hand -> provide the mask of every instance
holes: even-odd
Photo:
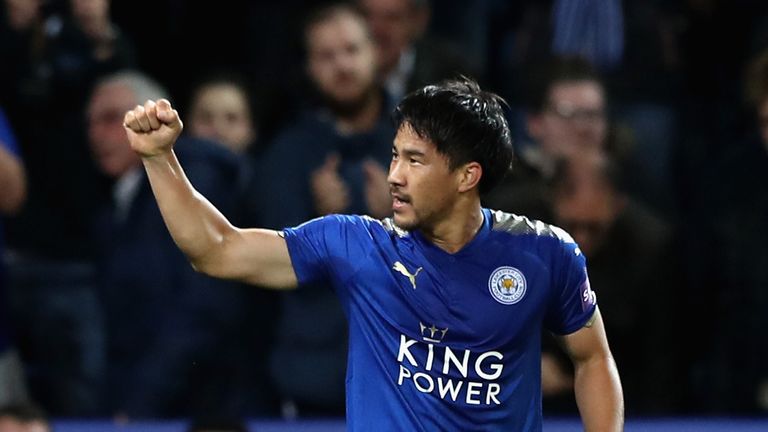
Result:
[[[366,159],[363,163],[363,171],[365,175],[365,197],[368,210],[371,216],[377,218],[383,218],[392,214],[392,199],[389,184],[387,180],[387,173],[383,167],[372,159]]]
[[[171,107],[170,102],[164,98],[156,102],[148,100],[143,106],[139,105],[125,114],[124,125],[132,149],[143,158],[148,158],[169,152],[183,129],[182,122],[177,111]]]
[[[326,159],[323,165],[312,173],[310,180],[312,193],[314,198],[315,205],[318,215],[324,215],[343,212],[349,207],[350,203],[349,191],[347,186],[339,175],[338,170],[341,161],[338,154],[330,154]]]

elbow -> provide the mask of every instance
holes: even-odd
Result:
[[[215,278],[224,279],[226,278],[226,275],[220,266],[213,263],[209,260],[202,259],[198,258],[196,259],[190,258],[189,261],[194,271],[200,274]]]
[[[208,245],[201,253],[195,255],[187,254],[190,263],[192,267],[196,272],[212,277],[222,279],[232,279],[236,277],[232,274],[231,260],[227,258],[229,255],[232,242],[232,236],[237,235],[237,230],[233,228],[225,232],[215,236],[215,240]]]

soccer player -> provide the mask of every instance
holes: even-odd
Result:
[[[141,157],[171,235],[198,271],[220,278],[236,279],[268,287],[290,289],[322,278],[332,283],[348,315],[350,344],[347,369],[347,421],[349,430],[461,430],[534,431],[542,429],[540,374],[540,333],[543,327],[559,334],[574,363],[576,398],[587,431],[614,431],[623,428],[623,400],[618,374],[607,343],[602,321],[587,276],[584,257],[569,235],[558,228],[517,216],[481,208],[480,194],[494,186],[508,169],[512,158],[510,134],[498,97],[483,91],[471,80],[458,80],[425,87],[405,97],[395,110],[396,130],[388,179],[393,199],[394,218],[378,220],[363,216],[328,216],[280,231],[235,228],[190,185],[171,148],[183,128],[178,114],[166,100],[148,101],[125,114],[125,123],[131,146]]]

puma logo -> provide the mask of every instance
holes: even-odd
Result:
[[[420,266],[415,272],[416,273],[411,274],[405,266],[401,262],[397,261],[394,263],[393,270],[398,272],[407,277],[411,283],[414,289],[416,289],[416,277],[422,269]]]

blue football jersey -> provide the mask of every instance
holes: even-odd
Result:
[[[533,431],[541,429],[541,333],[544,328],[558,334],[569,334],[583,327],[593,315],[597,304],[589,283],[583,255],[568,234],[559,228],[519,216],[483,209],[484,225],[470,242],[454,255],[438,248],[416,231],[404,232],[389,219],[381,221],[359,216],[326,216],[283,231],[300,285],[321,279],[329,280],[337,292],[349,320],[349,352],[347,362],[347,424],[350,431],[472,431]]]

